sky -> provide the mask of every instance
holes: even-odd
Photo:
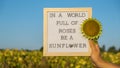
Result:
[[[116,48],[120,48],[120,4],[120,0],[0,0],[0,48],[6,48],[31,49],[39,49],[42,47],[43,43],[43,8],[69,8],[92,7],[92,17],[97,19],[102,23],[103,31],[102,35],[101,36],[98,41],[100,46],[105,45],[107,49],[108,48],[111,46],[115,46]]]

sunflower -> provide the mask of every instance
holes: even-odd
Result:
[[[84,36],[90,40],[90,39],[95,40],[97,40],[102,33],[102,27],[101,23],[97,20],[93,18],[89,18],[85,20],[84,20],[82,24],[81,29],[83,36]]]

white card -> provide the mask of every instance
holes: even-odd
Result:
[[[90,49],[88,41],[82,34],[81,31],[81,25],[84,20],[88,18],[91,18],[92,14],[92,9],[90,8],[44,8],[44,35],[43,33],[44,37],[43,38],[44,56],[89,56],[90,54]]]

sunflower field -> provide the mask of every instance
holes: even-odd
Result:
[[[26,50],[10,49],[2,49],[4,50],[0,50],[0,68],[91,68],[95,67],[92,65],[94,65],[91,61],[90,57],[78,56],[56,56],[58,57],[54,56],[44,57],[42,51],[36,50],[28,50],[30,51]],[[116,53],[108,52],[103,52],[102,54],[102,58],[107,61],[110,62],[120,65],[120,52]]]

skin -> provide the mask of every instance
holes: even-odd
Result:
[[[95,65],[97,68],[120,68],[120,66],[119,66],[115,64],[110,63],[105,61],[101,58],[100,51],[98,44],[93,41],[94,40],[89,40],[89,42],[91,49],[91,56],[90,56],[92,60],[92,61]]]

